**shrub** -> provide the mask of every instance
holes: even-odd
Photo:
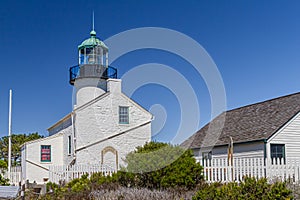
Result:
[[[0,173],[0,186],[5,186],[9,185],[9,179],[4,178]]]
[[[84,192],[89,190],[90,188],[90,180],[88,178],[88,174],[83,175],[81,178],[79,178],[74,179],[66,185],[66,187],[71,189],[72,192],[76,192],[76,193],[80,192]]]
[[[118,173],[113,173],[112,175],[108,175],[104,176],[102,172],[98,172],[91,175],[90,180],[92,189],[107,188],[114,188],[118,186],[119,184],[119,177]]]
[[[49,192],[50,192],[51,189],[53,191],[58,190],[59,186],[58,184],[50,182],[49,181],[46,185],[46,191]]]
[[[269,194],[268,195],[268,199],[278,199],[276,200],[283,199],[293,199],[292,195],[292,191],[287,188],[286,182],[278,182],[274,183],[271,187],[271,190]]]
[[[243,181],[242,181],[239,186],[236,182],[225,184],[216,183],[212,184],[204,184],[200,190],[196,194],[192,199],[195,200],[199,200],[222,199],[226,200],[235,199],[246,199],[253,200],[260,199],[264,200],[283,199],[281,200],[288,199],[292,199],[292,191],[286,188],[286,184],[281,182],[277,182],[273,184],[268,184],[267,179],[263,178],[260,179],[245,177]]]
[[[9,179],[4,178],[3,175],[5,172],[6,174],[7,168],[8,167],[6,162],[4,160],[0,160],[0,185],[2,186],[9,185]]]
[[[146,143],[143,147],[138,147],[136,151],[129,153],[126,157],[127,167],[124,169],[128,172],[120,175],[127,176],[122,178],[123,180],[127,180],[128,183],[133,184],[138,187],[157,188],[183,187],[188,188],[193,188],[203,180],[203,176],[202,174],[203,170],[202,166],[198,163],[196,161],[191,150],[185,150],[178,146],[174,146],[169,144],[156,142]]]

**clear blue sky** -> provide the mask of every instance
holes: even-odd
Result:
[[[172,29],[186,34],[202,45],[214,60],[222,76],[226,91],[228,109],[234,108],[279,96],[300,91],[300,1],[231,0],[227,1],[212,0],[202,1],[197,0],[191,1],[162,0],[142,1],[138,0],[132,1],[89,1],[85,0],[75,1],[54,0],[50,1],[16,1],[0,0],[0,55],[1,65],[0,92],[0,136],[6,135],[8,128],[8,97],[9,89],[13,88],[13,133],[28,133],[37,131],[41,134],[47,135],[46,129],[71,111],[72,105],[72,88],[68,83],[68,71],[69,67],[77,64],[77,45],[87,38],[91,29],[91,12],[95,10],[95,24],[97,35],[103,40],[115,34],[129,29],[143,27],[162,27]],[[184,60],[170,53],[152,50],[132,52],[122,57],[113,64],[119,69],[120,76],[136,65],[152,62],[162,63],[173,67],[181,72],[193,85],[200,103],[201,119],[199,128],[210,120],[210,109],[209,94],[204,82],[201,78],[196,79],[193,71]],[[166,125],[156,139],[166,141],[172,137],[172,132],[178,128],[179,117],[178,103],[170,91],[157,85],[148,85],[136,91],[132,98],[147,109],[154,104],[161,104],[165,106],[168,116]]]

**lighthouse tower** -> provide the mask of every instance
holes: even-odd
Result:
[[[90,33],[90,37],[82,42],[78,47],[79,58],[78,61],[78,65],[71,67],[69,71],[70,73],[70,84],[75,86],[76,95],[75,97],[74,108],[82,105],[88,102],[102,94],[107,91],[107,79],[112,78],[117,78],[117,71],[115,68],[108,66],[108,48],[101,40],[96,37],[96,33],[94,29]]]
[[[147,142],[151,141],[151,128],[152,114],[131,99],[122,92],[122,80],[117,78],[117,70],[108,65],[108,48],[101,40],[96,37],[96,33],[93,28],[90,33],[90,37],[82,42],[78,47],[78,53],[79,57],[77,65],[70,68],[70,78],[69,83],[74,86],[75,92],[74,107],[71,112],[48,128],[49,136],[47,137],[25,143],[22,147],[22,175],[23,179],[40,184],[44,184],[46,179],[52,182],[56,182],[64,179],[65,172],[60,170],[67,167],[68,171],[75,169],[81,169],[88,173],[92,171],[115,171],[126,165],[125,160],[127,154],[135,150],[138,146],[142,146]],[[67,179],[69,180],[70,176],[68,174]]]

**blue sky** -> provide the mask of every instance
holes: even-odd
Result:
[[[222,76],[226,90],[228,110],[233,108],[300,91],[300,55],[300,1],[231,0],[227,1],[178,1],[174,0],[156,1],[85,1],[55,1],[10,1],[0,0],[0,57],[1,61],[0,96],[0,136],[6,135],[8,128],[8,97],[9,89],[13,88],[13,133],[28,133],[37,131],[41,134],[47,135],[46,129],[72,110],[72,87],[68,83],[68,68],[77,64],[77,46],[88,36],[91,29],[91,12],[95,11],[95,28],[100,39],[104,40],[120,32],[139,27],[162,27],[172,29],[183,33],[194,39],[205,48],[216,64]],[[147,49],[140,51],[132,52],[122,57],[112,64],[118,68],[120,76],[135,66],[146,63],[161,63],[172,67],[185,76],[196,91],[201,113],[199,128],[210,120],[210,102],[208,90],[202,78],[195,75],[195,70],[183,59],[171,53],[155,50]],[[165,126],[156,138],[163,141],[169,141],[178,127],[180,119],[180,110],[175,96],[166,88],[156,85],[145,85],[137,90],[132,97],[137,102],[148,109],[154,104],[160,104],[164,106],[168,116]],[[193,133],[186,133],[187,137]]]

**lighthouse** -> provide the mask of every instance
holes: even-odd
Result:
[[[112,67],[108,65],[108,47],[100,39],[96,37],[96,31],[93,29],[90,33],[90,37],[82,42],[78,47],[78,65],[74,66],[69,69],[70,77],[69,83],[75,86],[75,97],[74,108],[80,106],[102,94],[107,92],[107,79],[111,78],[116,79],[117,77],[117,69]]]
[[[151,130],[152,114],[131,99],[122,92],[122,82],[117,75],[117,69],[108,65],[109,49],[97,36],[93,27],[89,37],[82,42],[77,46],[78,54],[78,63],[74,66],[70,67],[69,72],[70,73],[69,82],[74,88],[74,99],[72,111],[68,114],[60,119],[48,128],[49,136],[38,140],[27,142],[22,146],[22,178],[30,182],[43,183],[45,179],[55,183],[61,180],[70,181],[70,172],[74,169],[74,173],[78,173],[79,168],[82,174],[104,170],[115,171],[126,165],[125,160],[128,153],[134,151],[138,146],[142,146],[151,140]],[[77,55],[74,55],[74,60],[76,60]]]

